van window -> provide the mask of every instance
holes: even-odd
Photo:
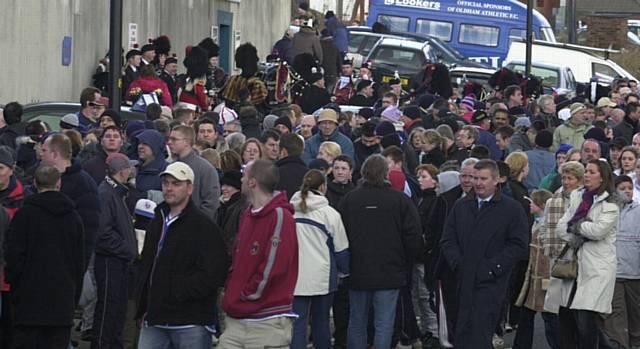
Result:
[[[458,42],[468,44],[485,46],[494,47],[498,47],[498,42],[500,30],[498,27],[494,27],[484,26],[472,24],[461,24],[459,33]]]
[[[416,32],[421,33],[427,34],[438,38],[444,41],[450,41],[452,34],[452,29],[453,25],[449,22],[445,22],[422,19],[417,19],[416,26]]]
[[[567,87],[570,91],[571,90],[575,91],[576,87],[576,83],[575,78],[571,69],[569,68],[567,68]]]
[[[619,75],[614,69],[607,65],[602,64],[593,62],[592,65],[592,69],[593,75],[594,75],[599,79],[597,80],[611,81],[615,78],[620,76]]]
[[[525,40],[526,38],[526,29],[515,29],[515,28],[509,30],[509,48],[511,43],[511,42],[515,40]],[[537,37],[536,33],[537,32],[533,31],[534,39],[538,38]]]
[[[404,32],[408,31],[409,27],[409,18],[405,17],[394,16],[388,15],[378,15],[378,21],[388,27],[392,31],[399,31]]]
[[[535,76],[542,80],[542,85],[545,87],[556,88],[560,86],[560,79],[559,72],[554,69],[539,67],[531,66],[531,75]],[[508,64],[507,67],[512,70],[516,72],[520,73],[524,75],[525,70],[525,66],[520,64]]]
[[[348,52],[350,53],[354,53],[358,52],[359,48],[363,41],[366,37],[365,35],[361,35],[353,33],[350,33],[350,38],[348,46]]]
[[[407,48],[378,46],[378,48],[373,52],[369,58],[374,62],[374,65],[379,64],[387,65],[399,68],[403,68],[411,70],[416,70],[423,66],[425,59],[425,55],[423,52]]]

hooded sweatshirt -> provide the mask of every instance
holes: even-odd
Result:
[[[156,158],[146,165],[141,162],[138,168],[138,172],[136,178],[136,186],[139,191],[157,190],[161,190],[161,179],[159,175],[161,173],[165,170],[168,164],[164,155],[164,138],[157,130],[145,130],[136,136],[140,144],[145,144],[150,147],[155,157]]]
[[[309,296],[324,295],[337,290],[338,274],[348,274],[349,260],[348,241],[342,220],[339,213],[329,205],[327,198],[321,194],[310,191],[304,200],[307,206],[306,212],[302,212],[301,204],[303,200],[301,191],[294,193],[291,202],[295,208],[296,231],[298,240],[298,278],[294,292],[295,296]]]
[[[298,245],[292,205],[288,203],[285,193],[281,192],[274,196],[270,202],[263,207],[257,209],[252,206],[246,209],[241,219],[233,251],[233,260],[225,290],[222,307],[229,316],[239,319],[262,319],[273,316],[289,314],[292,310],[293,294],[298,275]]]
[[[8,279],[12,286],[12,298],[15,311],[13,320],[15,325],[46,326],[72,326],[75,306],[79,297],[84,271],[84,253],[83,224],[73,202],[65,195],[55,190],[30,196],[25,200],[23,208],[14,216],[7,238],[7,267]]]

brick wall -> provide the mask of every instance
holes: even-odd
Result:
[[[586,44],[587,46],[603,48],[609,48],[610,44],[615,49],[619,49],[623,47],[628,47],[627,32],[628,32],[627,17],[616,17],[594,16],[587,16],[581,18],[588,26],[588,34]]]

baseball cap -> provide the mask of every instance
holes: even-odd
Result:
[[[180,181],[190,181],[192,184],[194,181],[195,176],[193,171],[186,163],[177,161],[168,165],[164,172],[162,172],[159,176],[170,175]]]
[[[608,106],[609,107],[616,107],[617,105],[617,104],[611,101],[610,98],[606,97],[603,97],[599,99],[597,103],[597,107],[601,108],[602,107]]]
[[[112,153],[107,157],[106,162],[107,166],[113,171],[121,171],[121,170],[136,166],[139,162],[135,160],[130,160],[127,156],[121,153]]]
[[[580,111],[586,109],[586,106],[582,103],[577,102],[572,104],[571,104],[570,108],[571,116],[573,116]]]
[[[481,110],[476,110],[471,117],[471,122],[474,124],[478,123],[483,120],[488,118],[488,117],[487,113]]]

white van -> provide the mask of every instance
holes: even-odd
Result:
[[[550,43],[536,40],[532,47],[532,59],[533,63],[546,63],[554,65],[566,66],[571,69],[577,82],[582,83],[589,83],[592,77],[596,77],[599,82],[604,83],[611,83],[615,78],[622,77],[638,81],[635,77],[610,59],[605,58],[610,53],[615,53],[617,51],[567,44]],[[526,43],[523,41],[512,41],[507,57],[504,62],[505,66],[514,61],[524,62],[526,55]]]

